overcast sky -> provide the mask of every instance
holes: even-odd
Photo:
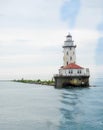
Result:
[[[91,76],[97,74],[102,74],[103,68],[103,0],[0,0],[0,79],[18,79],[22,78],[29,79],[51,79],[54,73],[58,73],[59,67],[63,65],[63,53],[62,46],[65,40],[65,36],[70,32],[77,46],[76,50],[77,64],[78,64],[84,67],[89,67],[91,72]]]

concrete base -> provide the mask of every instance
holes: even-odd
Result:
[[[71,86],[76,87],[89,87],[89,76],[54,76],[55,82],[55,87],[58,88],[66,88]]]

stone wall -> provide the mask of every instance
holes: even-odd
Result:
[[[73,77],[67,76],[56,76],[54,77],[55,81],[55,87],[58,88],[63,88],[64,87],[75,86],[73,87],[77,86],[84,87],[85,86],[89,86],[89,77],[85,76],[78,76],[80,77],[76,76],[78,77],[74,76]]]

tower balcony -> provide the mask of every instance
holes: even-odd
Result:
[[[66,44],[65,44],[61,47],[65,48],[68,47],[72,47],[76,48],[76,45]]]

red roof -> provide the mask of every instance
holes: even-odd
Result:
[[[62,66],[61,68],[66,69],[82,69],[84,68],[74,63],[71,63],[66,66]]]

